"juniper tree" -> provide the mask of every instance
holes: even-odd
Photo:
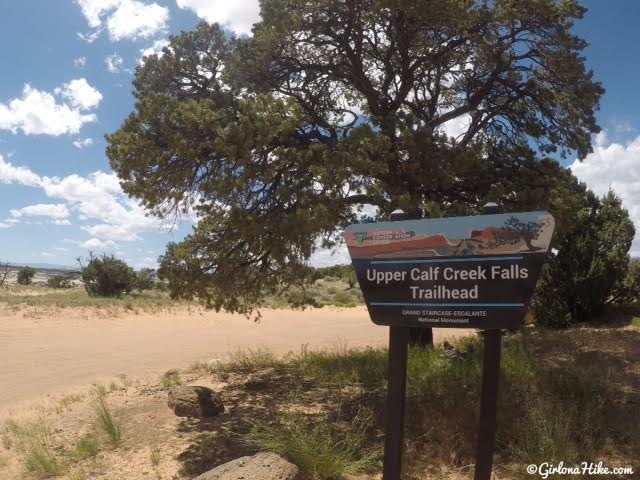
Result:
[[[36,270],[28,266],[26,266],[19,270],[17,276],[17,283],[21,285],[30,285],[36,273]]]
[[[108,136],[107,154],[127,193],[137,197],[156,214],[164,217],[192,207],[200,219],[192,234],[178,244],[171,244],[161,262],[175,297],[197,295],[211,306],[247,312],[266,288],[300,282],[308,272],[304,265],[316,248],[334,245],[338,229],[357,219],[364,204],[377,206],[382,217],[399,207],[412,216],[474,213],[488,199],[500,202],[507,211],[528,206],[543,207],[563,196],[540,190],[539,185],[553,186],[557,175],[565,183],[565,173],[549,156],[586,155],[591,151],[590,135],[599,130],[593,115],[603,90],[585,67],[581,53],[587,42],[572,33],[573,22],[587,10],[575,0],[482,1],[478,0],[261,0],[262,18],[249,38],[236,38],[217,25],[200,24],[195,30],[172,37],[162,55],[149,56],[136,71],[134,82],[135,108],[118,131]]]
[[[621,200],[611,191],[601,199],[587,191],[585,204],[576,212],[573,221],[567,224],[564,231],[557,239],[557,251],[551,255],[548,262],[543,269],[536,291],[533,309],[537,322],[545,326],[558,327],[566,327],[579,322],[585,322],[600,314],[608,301],[614,300],[628,271],[629,263],[629,250],[634,237],[635,230],[626,210],[622,206]]]

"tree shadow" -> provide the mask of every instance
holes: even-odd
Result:
[[[608,305],[600,315],[587,324],[593,328],[601,329],[618,328],[623,328],[635,324],[640,327],[640,305],[636,304],[627,304],[625,305]]]
[[[585,455],[600,459],[640,459],[640,437],[632,426],[640,423],[640,329],[594,328],[586,326],[567,330],[532,330],[505,337],[499,402],[496,462],[504,467],[507,477],[527,463],[579,460]],[[365,409],[372,413],[372,423],[366,433],[368,444],[380,444],[384,436],[386,392],[385,371],[378,356],[361,361],[332,358],[314,359],[299,372],[269,374],[268,382],[251,375],[251,380],[233,382],[221,392],[227,411],[219,417],[208,420],[184,419],[178,426],[179,431],[194,436],[189,445],[178,458],[182,464],[181,475],[197,475],[236,458],[255,453],[242,442],[253,422],[274,423],[282,412],[297,411],[310,418],[321,413],[327,421],[348,425]],[[450,359],[444,351],[421,356],[414,352],[406,405],[405,440],[407,479],[424,478],[425,467],[443,468],[460,472],[475,463],[479,408],[480,352]],[[342,380],[333,385],[325,381],[329,371]]]
[[[181,464],[180,475],[191,478],[237,458],[257,453],[252,448],[247,446],[243,440],[243,436],[248,433],[254,422],[272,422],[277,416],[278,409],[291,395],[293,390],[291,384],[297,382],[295,378],[289,375],[279,374],[275,375],[270,371],[269,381],[262,381],[259,374],[254,374],[228,386],[219,392],[225,406],[225,412],[216,417],[208,419],[190,418],[181,419],[176,431],[193,437],[189,444],[176,458]]]

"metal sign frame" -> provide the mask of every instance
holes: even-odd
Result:
[[[548,212],[532,212],[499,214],[495,205],[488,204],[482,216],[439,219],[407,220],[403,212],[394,212],[391,222],[352,225],[346,229],[344,235],[371,319],[376,324],[389,326],[389,359],[383,480],[400,480],[401,475],[406,389],[409,327],[476,328],[483,329],[484,348],[480,414],[475,480],[490,480],[494,455],[502,329],[515,329],[521,326],[532,296],[538,276],[548,253],[555,224],[553,217]]]

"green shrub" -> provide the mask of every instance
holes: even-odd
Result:
[[[612,192],[600,199],[589,191],[586,196],[585,205],[577,212],[570,225],[565,226],[556,241],[557,253],[551,254],[538,282],[532,307],[537,322],[545,326],[556,327],[565,327],[578,322],[585,322],[600,314],[616,288],[625,277],[629,261],[628,252],[634,236],[634,227],[626,210],[622,208],[620,199]]]
[[[263,369],[272,368],[279,368],[283,366],[284,362],[280,360],[269,350],[262,348],[255,349],[239,350],[230,353],[228,361],[219,365],[219,371],[234,371],[251,372]]]
[[[351,295],[350,291],[337,291],[333,297],[333,303],[338,306],[353,306],[358,303],[356,298]]]
[[[608,458],[612,451],[619,459],[639,458],[640,442],[635,430],[628,427],[640,421],[639,410],[640,394],[632,389],[623,389],[630,376],[618,373],[616,357],[593,349],[599,342],[598,337],[610,338],[605,344],[616,345],[616,338],[640,338],[639,332],[629,331],[552,332],[536,328],[526,328],[514,335],[504,335],[502,352],[497,430],[496,461],[507,469],[522,472],[522,465],[546,462],[578,463],[582,458]],[[292,386],[301,378],[313,390],[296,392],[281,400],[285,409],[306,408],[311,397],[327,415],[286,414],[275,421],[269,416],[261,423],[253,425],[246,441],[254,448],[274,450],[297,464],[307,479],[338,478],[349,469],[343,466],[366,456],[372,445],[364,441],[358,453],[344,459],[342,450],[353,451],[343,439],[359,429],[335,420],[349,418],[360,408],[372,409],[377,421],[369,432],[369,439],[381,433],[388,363],[387,350],[383,348],[353,349],[340,346],[329,350],[311,351],[305,348],[280,359],[265,350],[238,352],[226,363],[220,365],[219,372],[248,373],[268,368],[276,370],[274,383],[290,377]],[[432,348],[410,346],[408,354],[407,377],[407,430],[407,471],[421,472],[406,478],[423,478],[425,459],[433,465],[460,466],[473,462],[482,372],[483,344],[480,336],[455,339],[453,347],[437,345]],[[456,414],[437,417],[445,410]],[[589,339],[585,340],[573,340],[578,335]],[[520,473],[505,477],[521,478]]]
[[[316,268],[314,272],[314,278],[319,279],[347,279],[350,274],[354,272],[352,264],[343,264],[341,265],[335,265],[327,267]]]
[[[163,374],[161,378],[161,382],[163,386],[168,387],[179,385],[183,383],[179,373],[177,370],[169,370]]]
[[[141,292],[146,290],[150,290],[154,288],[155,284],[154,275],[154,269],[145,268],[136,273],[135,282],[135,289]]]
[[[349,286],[349,289],[352,289],[358,285],[358,284],[357,276],[355,270],[351,269],[348,273],[346,277],[346,280]]]
[[[60,274],[49,278],[47,281],[47,287],[57,289],[67,288],[71,288],[73,285],[74,276],[70,274]]]
[[[289,363],[298,374],[322,383],[327,383],[339,386],[345,386],[351,384],[361,384],[369,388],[383,385],[386,380],[387,362],[387,352],[379,348],[353,349],[339,348],[321,351],[309,351],[304,347],[300,352],[290,358]]]
[[[91,254],[89,262],[85,267],[81,263],[82,271],[82,277],[87,293],[92,296],[113,297],[119,297],[124,293],[130,293],[135,286],[136,278],[135,272],[124,261],[120,260],[113,256],[107,256],[106,254],[101,257],[94,257]]]
[[[290,306],[294,308],[313,307],[320,307],[315,297],[307,290],[302,288],[298,288],[292,287],[287,293],[285,298],[287,302]]]
[[[153,468],[156,469],[159,467],[161,460],[161,454],[160,450],[158,446],[152,446],[154,447],[150,447],[150,462]]]
[[[93,403],[94,419],[94,426],[97,432],[102,435],[107,442],[113,446],[118,446],[121,441],[121,430],[120,423],[111,411],[106,399],[107,393],[106,388],[100,384],[94,387]]]
[[[332,480],[342,478],[346,475],[354,475],[368,472],[377,466],[381,451],[379,447],[367,447],[367,431],[372,423],[372,417],[369,411],[360,411],[348,426],[340,427],[326,417],[315,420],[301,414],[291,414],[284,416],[280,424],[254,423],[249,433],[243,439],[250,446],[260,450],[274,452],[284,457],[299,467],[304,478],[316,480]]]
[[[41,419],[28,424],[19,424],[15,422],[10,422],[9,429],[16,438],[16,446],[21,458],[21,460],[26,470],[34,475],[38,478],[46,478],[63,474],[65,469],[63,464],[55,456],[51,438],[51,432],[45,421]]]
[[[81,461],[94,456],[98,454],[99,450],[99,445],[98,440],[94,434],[88,434],[77,440],[71,453],[72,458],[76,461]]]
[[[633,259],[629,261],[627,273],[625,277],[616,287],[613,293],[613,300],[617,303],[636,303],[640,302],[640,260]]]
[[[36,273],[35,269],[27,266],[19,270],[17,277],[17,283],[21,285],[30,285]]]
[[[66,479],[69,480],[87,480],[87,475],[84,469],[80,468],[78,468],[67,473],[67,475]]]

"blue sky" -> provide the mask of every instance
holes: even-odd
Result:
[[[22,263],[49,263],[71,265],[90,250],[112,252],[136,266],[153,266],[167,242],[180,240],[191,228],[191,218],[183,218],[178,225],[162,225],[122,193],[105,156],[105,134],[115,131],[133,108],[132,73],[144,53],[160,48],[170,34],[193,29],[200,19],[221,22],[240,35],[249,32],[251,23],[258,18],[257,0],[23,0],[19,2],[2,2],[0,13],[1,74],[0,79],[0,258]],[[607,90],[598,117],[604,132],[594,139],[595,152],[580,164],[569,158],[564,163],[600,195],[612,186],[622,197],[636,224],[640,228],[640,170],[637,160],[640,150],[640,100],[636,92],[640,69],[636,59],[640,45],[634,33],[636,20],[640,17],[640,3],[628,0],[614,3],[595,1],[584,2],[591,10],[575,30],[592,44],[586,52],[588,63]],[[321,251],[313,260],[320,264],[346,261],[344,248],[335,255]],[[634,245],[634,252],[640,255],[640,246]]]

